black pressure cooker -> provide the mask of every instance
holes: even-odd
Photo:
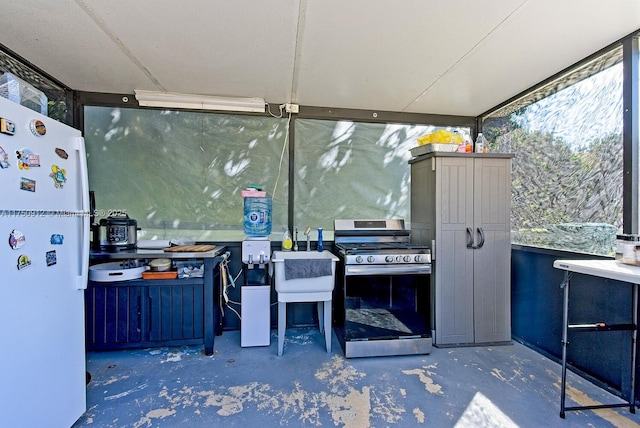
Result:
[[[127,214],[116,216],[110,216],[100,220],[98,229],[99,233],[98,241],[100,250],[110,251],[131,250],[136,249],[137,237],[137,221],[128,217]]]

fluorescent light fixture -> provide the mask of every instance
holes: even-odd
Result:
[[[231,111],[242,112],[265,112],[265,100],[261,98],[225,97],[165,92],[159,92],[139,90],[135,90],[135,96],[140,106],[207,110]]]

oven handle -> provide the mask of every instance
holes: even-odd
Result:
[[[383,275],[406,274],[431,274],[431,264],[426,265],[404,266],[385,265],[381,266],[345,266],[345,275]]]

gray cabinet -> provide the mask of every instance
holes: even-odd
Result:
[[[499,154],[431,153],[412,160],[411,221],[412,238],[414,242],[431,246],[433,262],[431,280],[433,340],[436,345],[451,345],[507,342],[511,340],[510,289],[510,178],[512,154]]]

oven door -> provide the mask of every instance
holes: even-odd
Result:
[[[396,274],[390,272],[386,265],[383,273],[357,271],[346,274],[351,268],[346,265],[342,283],[335,298],[336,331],[341,342],[347,358],[354,357],[419,354],[427,354],[431,351],[430,302],[430,266],[411,273]]]

